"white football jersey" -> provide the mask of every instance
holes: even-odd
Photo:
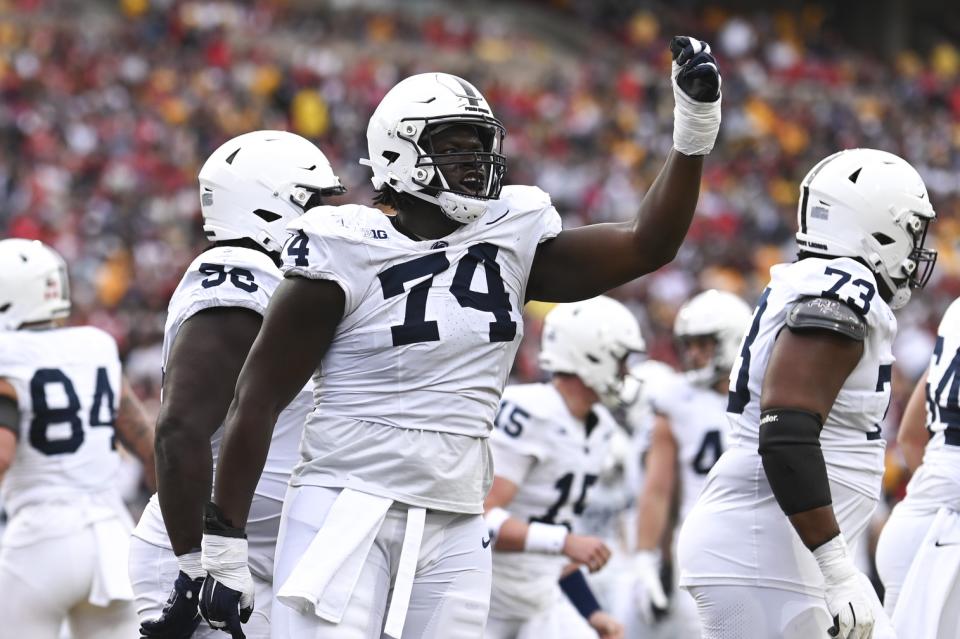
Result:
[[[915,508],[928,507],[933,514],[940,505],[953,508],[957,499],[956,485],[960,478],[960,300],[956,300],[949,306],[940,323],[934,350],[929,364],[926,387],[927,409],[927,427],[932,436],[926,446],[922,464],[911,478],[904,502]]]
[[[836,298],[846,303],[863,317],[867,325],[867,334],[861,359],[842,387],[821,432],[820,441],[831,479],[835,481],[842,472],[846,483],[854,485],[865,494],[875,495],[878,488],[877,481],[883,472],[883,452],[885,444],[880,435],[882,421],[889,403],[893,356],[892,345],[897,329],[897,322],[890,308],[879,295],[873,273],[862,264],[850,258],[827,259],[807,258],[794,263],[774,266],[771,270],[771,281],[759,299],[750,328],[744,337],[739,355],[731,372],[727,412],[731,428],[731,445],[757,450],[759,441],[760,395],[763,378],[777,335],[785,326],[787,314],[795,302],[808,297]]]
[[[927,451],[949,444],[955,446],[960,445],[960,298],[949,306],[939,325],[934,351],[931,358],[928,372],[926,389],[927,401],[927,426],[933,436],[927,446]]]
[[[680,497],[679,521],[682,521],[693,506],[704,484],[707,475],[726,447],[728,424],[725,412],[728,398],[711,389],[691,383],[685,375],[673,375],[668,382],[651,391],[651,401],[654,411],[669,420],[671,432],[677,445],[679,471]]]
[[[165,368],[180,327],[198,312],[211,308],[237,307],[249,309],[263,316],[272,294],[283,278],[279,269],[267,255],[257,250],[238,247],[215,247],[199,255],[188,268],[169,302],[161,362]],[[299,459],[298,448],[306,415],[312,408],[312,382],[308,384],[281,413],[274,429],[266,462],[255,492],[256,496],[266,497],[279,506],[283,499],[292,469]],[[155,494],[135,531],[136,536],[157,546],[169,548],[169,542]],[[214,465],[218,458],[224,429],[221,425],[211,438]]]
[[[303,460],[294,471],[293,483],[352,488],[418,506],[454,512],[479,513],[491,480],[487,437],[523,331],[522,313],[528,277],[538,244],[560,233],[560,218],[546,194],[535,187],[507,186],[483,217],[437,240],[415,241],[400,233],[380,210],[357,205],[315,208],[289,225],[293,235],[283,248],[285,274],[335,281],[345,293],[345,312],[315,378],[317,409],[308,420],[304,435]]]
[[[609,412],[601,405],[594,406],[592,423],[589,432],[583,423],[572,416],[560,394],[551,383],[509,386],[504,392],[491,440],[496,475],[517,484],[518,490],[507,509],[512,516],[527,523],[538,522],[564,525],[581,534],[579,519],[586,507],[589,491],[603,470],[617,426]],[[565,556],[536,553],[494,552],[491,615],[500,618],[527,618],[546,607],[552,600],[562,568],[569,561]]]
[[[0,332],[0,377],[9,381],[16,391],[21,415],[15,457],[3,480],[0,500],[12,518],[22,506],[50,499],[82,500],[95,492],[112,491],[120,461],[115,446],[114,422],[121,394],[121,369],[116,342],[110,335],[95,327],[74,327]]]

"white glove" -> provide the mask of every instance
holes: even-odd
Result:
[[[246,538],[222,536],[205,532],[202,539],[202,567],[207,573],[201,592],[201,597],[199,605],[200,612],[211,628],[225,630],[235,639],[244,637],[241,627],[251,616],[254,606],[254,585],[247,561],[247,542]]]
[[[857,569],[850,556],[842,533],[813,551],[825,581],[825,599],[829,613],[833,616],[834,626],[828,630],[830,636],[839,639],[871,639],[874,622],[874,616],[870,602],[873,588],[868,578]]]
[[[722,80],[716,60],[711,53],[709,44],[688,36],[675,36],[671,42],[670,47],[673,56],[672,71],[672,83],[675,102],[673,136],[675,149],[684,155],[693,156],[710,154],[718,134],[721,120],[721,88]]]
[[[660,562],[659,553],[655,551],[641,550],[633,558],[634,586],[634,594],[640,617],[647,624],[653,624],[666,613],[668,606],[668,598],[664,592],[660,576]]]

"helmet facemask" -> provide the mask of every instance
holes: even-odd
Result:
[[[506,169],[506,160],[501,151],[505,130],[501,123],[493,117],[479,115],[475,116],[454,115],[437,117],[401,120],[396,135],[410,144],[417,154],[410,181],[420,189],[409,191],[411,195],[438,205],[451,218],[463,224],[476,218],[475,210],[481,207],[485,210],[487,201],[499,198]],[[480,149],[454,150],[438,149],[439,135],[459,127],[472,129],[480,143]],[[451,184],[447,175],[451,170],[474,176],[477,188],[472,190],[464,188],[462,184]]]
[[[922,216],[911,212],[903,228],[912,238],[912,247],[907,257],[892,265],[886,264],[883,258],[883,247],[896,242],[881,232],[865,237],[863,241],[870,263],[870,267],[879,278],[882,285],[889,291],[890,297],[888,304],[892,310],[899,310],[910,300],[913,289],[923,289],[931,277],[937,260],[937,250],[924,247],[931,218]]]

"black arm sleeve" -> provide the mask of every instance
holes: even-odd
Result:
[[[759,439],[759,451],[765,473],[774,495],[782,510],[788,516],[832,504],[825,463],[819,440],[822,423],[820,416],[806,411],[791,409],[768,409],[761,412]]]

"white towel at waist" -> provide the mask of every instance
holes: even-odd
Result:
[[[391,499],[357,491],[348,488],[342,490],[333,503],[322,525],[287,579],[277,590],[277,600],[303,614],[313,614],[332,623],[340,623],[374,542],[393,503]],[[399,638],[403,626],[419,554],[426,512],[421,508],[412,508],[407,511],[407,524],[389,611],[386,618],[385,634]]]

